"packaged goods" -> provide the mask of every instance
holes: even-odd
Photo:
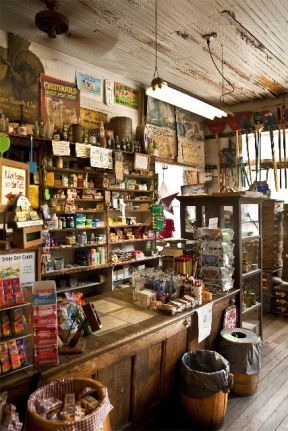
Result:
[[[9,315],[7,311],[3,311],[1,314],[1,320],[2,334],[4,338],[7,338],[12,336],[13,335],[12,330],[11,321],[10,323]]]
[[[21,310],[22,309],[13,309],[12,311],[11,309],[10,315],[12,326],[13,334],[16,336],[22,335],[26,333],[26,320],[24,315]]]
[[[3,374],[8,372],[11,371],[11,364],[9,354],[8,343],[5,342],[0,344],[0,360]]]
[[[43,416],[50,412],[62,407],[62,402],[60,399],[53,397],[48,398],[42,399],[36,402],[36,409],[37,413]]]
[[[22,289],[21,290],[20,278],[18,277],[16,277],[12,279],[12,286],[15,297],[15,301],[16,305],[19,305],[25,303],[25,301]]]
[[[21,362],[19,356],[17,347],[16,340],[15,340],[8,342],[10,360],[11,364],[13,370],[16,370],[20,368],[21,366]]]
[[[18,353],[21,365],[21,367],[29,366],[28,365],[29,363],[27,357],[25,349],[25,343],[23,339],[17,339],[16,342]]]
[[[16,305],[15,297],[12,284],[12,279],[4,279],[3,282],[3,287],[5,299],[7,307],[11,307]]]

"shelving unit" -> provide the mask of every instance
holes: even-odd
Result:
[[[155,201],[155,193],[158,179],[154,172],[154,162],[150,163],[149,171],[138,171],[134,169],[134,152],[122,151],[123,163],[123,180],[117,180],[114,169],[91,168],[89,158],[75,157],[75,143],[70,143],[71,156],[53,156],[51,140],[36,138],[34,142],[34,159],[37,163],[40,175],[39,196],[40,204],[48,206],[51,218],[65,219],[64,226],[56,226],[46,219],[44,235],[48,233],[52,240],[49,246],[42,248],[42,256],[46,254],[51,256],[48,266],[39,264],[41,279],[55,279],[57,287],[57,293],[73,290],[82,290],[85,296],[91,294],[102,293],[112,288],[113,272],[122,266],[137,266],[141,264],[153,265],[158,259],[149,255],[155,244],[150,207]],[[24,137],[11,136],[11,148],[15,144],[20,151],[30,147],[30,136]],[[80,263],[78,257],[91,254],[95,248],[97,255],[97,263],[92,265],[90,261]],[[120,208],[113,208],[113,200],[116,196],[126,205],[124,220]],[[78,213],[90,220],[88,224],[81,227],[76,226],[76,219]],[[59,269],[52,265],[54,261],[60,258],[64,259],[64,267]],[[67,197],[71,195],[71,190],[75,207],[72,211],[67,206]],[[124,255],[132,251],[139,252],[137,260],[132,254],[127,262]],[[120,253],[119,262],[115,262],[110,256],[116,251]],[[78,234],[84,234],[84,243],[76,238]],[[72,217],[74,225],[70,226],[67,220]],[[98,221],[98,225],[91,225],[91,219]],[[118,151],[114,150],[115,160]]]
[[[189,239],[194,239],[194,232],[196,227],[211,227],[217,225],[218,228],[232,228],[234,232],[234,272],[233,276],[234,284],[234,288],[239,289],[239,295],[237,296],[238,322],[239,326],[253,328],[262,337],[262,226],[261,221],[262,199],[258,198],[248,197],[239,193],[228,193],[226,194],[217,194],[210,196],[182,196],[177,198],[180,202],[181,232],[182,237]],[[252,299],[248,307],[245,293],[248,289],[248,285],[252,292]]]

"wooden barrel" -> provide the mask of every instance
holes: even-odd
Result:
[[[254,374],[248,375],[243,373],[239,373],[233,372],[234,378],[234,383],[231,392],[233,395],[242,396],[246,396],[254,394],[256,392],[258,383],[258,374]]]
[[[110,119],[110,123],[109,128],[113,130],[114,136],[114,140],[118,135],[119,140],[125,139],[129,138],[129,140],[132,136],[132,119],[128,117],[113,117]]]
[[[196,424],[203,428],[210,429],[216,429],[220,428],[224,420],[227,408],[228,398],[228,393],[224,393],[223,391],[220,391],[210,397],[202,399],[191,398],[182,392],[181,393],[181,399],[183,407],[192,421]]]

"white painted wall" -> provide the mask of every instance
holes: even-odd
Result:
[[[109,70],[105,70],[91,65],[78,59],[60,53],[56,51],[39,45],[34,43],[31,43],[29,50],[39,57],[45,69],[45,74],[59,79],[75,83],[76,81],[76,71],[80,71],[94,76],[102,80],[107,79],[114,81],[123,83],[132,87],[140,90],[140,86],[139,83],[125,79]],[[107,113],[108,117],[108,121],[111,117],[118,116],[125,116],[132,119],[132,128],[135,134],[135,132],[137,125],[141,124],[141,113],[133,109],[123,106],[115,104],[112,106],[105,105],[103,99],[99,100],[88,93],[81,92],[80,105],[83,107]],[[7,48],[8,40],[8,34],[0,29],[0,46]]]

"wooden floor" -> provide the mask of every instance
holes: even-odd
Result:
[[[220,430],[243,431],[254,431],[258,430],[265,431],[288,431],[288,318],[268,314],[264,314],[264,327],[262,357],[262,367],[257,390],[255,394],[245,397],[237,397],[229,396],[228,407],[224,422]],[[180,403],[178,399],[167,400],[167,405],[163,406],[157,417],[149,426],[145,428],[146,431],[163,430],[176,430],[174,431],[199,430],[185,416]]]

